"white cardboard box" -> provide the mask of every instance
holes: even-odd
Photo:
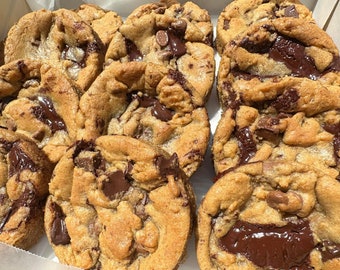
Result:
[[[57,259],[54,254],[46,238],[47,237],[43,237],[38,244],[31,248],[30,252],[22,251],[0,243],[0,270],[16,270],[20,269],[31,270],[55,270],[74,269],[74,268],[61,265],[57,263]],[[62,7],[67,8],[77,8],[84,1],[76,0],[1,0],[0,5],[0,29],[1,39],[4,39],[9,28],[23,15],[28,12],[42,8],[55,9]],[[301,0],[309,9],[313,11],[313,15],[320,27],[328,32],[340,49],[340,34],[339,30],[340,20],[340,5],[339,0]],[[214,171],[211,159],[210,144],[209,145],[205,159],[200,169],[192,176],[192,181],[197,198],[197,204],[199,204],[202,198],[211,185],[214,175]],[[87,2],[98,4],[105,8],[114,10],[123,17],[126,17],[133,9],[142,4],[151,2],[147,0],[83,0]],[[215,25],[219,13],[231,0],[192,0],[202,7],[207,9],[212,17]],[[214,88],[207,104],[212,133],[213,134],[220,116],[220,111],[216,96],[216,89]],[[179,269],[182,270],[190,270],[199,269],[195,254],[195,247],[193,236],[189,243],[187,253],[185,260]],[[219,58],[216,54],[216,63],[218,69]],[[179,2],[186,2],[182,0]]]

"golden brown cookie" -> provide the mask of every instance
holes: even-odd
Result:
[[[76,82],[81,91],[86,91],[89,86],[102,69],[105,51],[102,42],[92,28],[74,11],[63,9],[59,9],[54,11],[40,10],[29,13],[20,18],[16,24],[12,26],[7,35],[5,46],[5,63],[20,59],[26,58],[45,61],[61,70]]]
[[[210,16],[207,11],[201,8],[196,4],[191,1],[181,4],[177,3],[172,4],[156,3],[141,5],[130,14],[119,29],[122,38],[113,40],[106,55],[106,62],[117,61],[125,62],[130,61],[139,61],[150,62],[162,65],[180,72],[189,85],[194,89],[192,96],[195,104],[202,106],[206,101],[213,85],[215,73],[215,68],[214,51],[212,45],[213,28]]]
[[[126,63],[116,63],[109,66],[103,71],[90,88],[82,97],[80,101],[80,109],[77,117],[79,130],[77,139],[93,139],[101,135],[114,134],[130,136],[157,145],[171,154],[176,153],[178,157],[180,166],[189,177],[197,170],[202,161],[208,145],[210,129],[206,107],[197,107],[191,98],[191,91],[187,89],[183,76],[177,71],[168,69],[163,66],[142,62],[128,62]]]
[[[311,11],[298,0],[234,0],[229,3],[219,15],[216,27],[216,47],[219,54],[222,55],[225,46],[248,30],[248,27],[254,24],[264,24],[266,21],[273,20],[284,17],[295,18],[299,18],[303,20],[307,23],[314,22]]]
[[[292,162],[297,161],[308,165],[312,164],[324,173],[339,178],[340,164],[339,145],[340,115],[338,110],[328,111],[308,118],[305,113],[299,112],[292,114],[285,113],[271,114],[264,114],[254,108],[246,106],[240,106],[239,110],[233,110],[229,109],[224,112],[219,121],[214,135],[212,147],[212,154],[216,173],[219,173],[230,168],[251,162],[269,160]]]
[[[79,103],[79,95],[71,81],[61,72],[57,69],[45,63],[26,59],[11,62],[0,67],[0,99],[1,103],[0,120],[0,125],[9,129],[25,135],[35,141],[38,145],[47,155],[52,162],[57,162],[69,146],[73,144],[76,138],[77,127],[76,124],[76,115]]]
[[[118,34],[119,36],[119,28],[123,22],[123,21],[119,14],[113,11],[104,9],[96,5],[92,4],[81,4],[79,8],[75,10],[78,15],[87,23],[91,26],[94,31],[95,31],[102,42],[106,50],[108,46],[112,39],[115,39]]]
[[[59,260],[63,263],[87,269],[152,269],[156,264],[158,269],[175,269],[181,261],[185,252],[187,241],[192,229],[194,209],[193,193],[185,175],[178,166],[178,160],[176,155],[169,155],[158,148],[131,137],[115,135],[117,136],[102,136],[91,142],[79,141],[60,161],[55,168],[49,189],[51,194],[46,207],[45,226],[48,238]]]
[[[198,211],[197,254],[201,270],[223,269],[336,269],[340,267],[339,251],[340,247],[339,228],[339,216],[338,212],[340,184],[336,179],[324,174],[310,166],[294,162],[266,161],[262,162],[251,163],[220,174],[217,180],[204,197]]]
[[[303,110],[309,115],[331,109],[339,108],[339,93],[340,89],[339,78],[340,62],[338,50],[330,37],[316,25],[312,23],[307,24],[303,20],[287,18],[280,18],[273,22],[268,22],[260,26],[248,27],[247,36],[234,41],[233,45],[226,47],[220,62],[217,87],[220,103],[223,109],[240,104],[258,107],[267,107],[276,102],[275,99],[282,99],[292,112],[296,110]]]
[[[37,147],[35,143],[26,137],[7,130],[0,127],[0,156],[1,156],[0,169],[0,241],[20,248],[27,249],[37,242],[44,233],[43,218],[43,211],[48,192],[48,185],[52,171],[52,165],[44,153]]]

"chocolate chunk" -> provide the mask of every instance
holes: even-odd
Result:
[[[263,139],[273,143],[273,144],[278,145],[280,141],[279,130],[275,126],[279,124],[280,121],[278,117],[264,117],[259,120],[255,134],[256,134],[258,139]]]
[[[121,170],[107,174],[108,180],[103,182],[102,185],[102,189],[104,194],[111,200],[115,198],[117,194],[122,193],[120,192],[125,192],[129,189],[131,185],[130,184],[125,177],[125,173]]]
[[[78,157],[74,159],[74,163],[77,167],[82,168],[86,171],[87,171],[94,173],[92,174],[99,175],[98,170],[101,171],[105,170],[105,162],[103,158],[100,153],[95,153],[94,151],[93,155],[85,158],[82,158]]]
[[[20,146],[19,142],[14,142],[16,143],[13,143],[11,148],[8,154],[9,164],[9,173],[8,171],[9,177],[10,177],[21,172],[25,170],[29,170],[33,172],[37,172],[38,168],[31,158],[24,152]]]
[[[305,53],[305,46],[296,40],[286,37],[279,35],[276,39],[272,46],[269,50],[269,57],[279,62],[283,62],[292,72],[292,76],[303,77],[308,77],[311,79],[316,80],[321,75],[316,67],[313,59]]]
[[[159,30],[158,32],[157,30],[156,37],[156,41],[160,46],[164,47],[168,45],[169,40],[167,32],[163,30]]]
[[[157,156],[154,161],[160,172],[161,176],[166,178],[166,176],[171,175],[177,176],[179,173],[179,166],[178,157],[176,153],[175,153],[169,158],[167,158],[163,156]]]
[[[51,100],[49,97],[38,96],[34,98],[31,100],[37,101],[38,105],[31,108],[32,112],[38,120],[42,122],[48,126],[53,134],[57,131],[63,130],[67,131],[66,125],[64,121],[58,114],[55,109]]]
[[[241,101],[238,96],[235,90],[234,90],[229,82],[224,82],[222,86],[223,90],[227,92],[228,94],[228,98],[225,102],[224,106],[228,109],[229,108],[233,110],[233,117],[237,116],[236,115],[236,113],[240,107],[241,103]]]
[[[93,141],[90,141],[80,140],[75,143],[75,149],[72,158],[75,159],[79,155],[81,151],[94,151],[95,149],[95,145]]]
[[[251,53],[256,53],[263,54],[268,52],[273,45],[273,43],[269,40],[263,40],[260,42],[255,42],[248,39],[250,38],[246,37],[241,40],[240,45],[242,47]]]
[[[278,112],[283,112],[285,113],[294,112],[295,108],[296,108],[299,97],[298,92],[294,89],[288,89],[281,95],[276,98],[271,104],[271,106],[275,108]]]
[[[237,221],[228,232],[226,235],[219,239],[219,244],[222,249],[233,254],[241,254],[258,266],[267,269],[271,268],[280,269],[312,269],[309,265],[309,254],[315,248],[312,232],[310,228],[308,220],[299,220],[295,222],[288,222],[285,226],[279,227],[273,224],[253,224],[243,221]]]
[[[329,66],[329,67],[326,68],[326,73],[329,72],[340,72],[340,56],[335,56],[334,55],[333,60]]]
[[[143,56],[139,49],[137,48],[136,44],[132,41],[128,39],[126,39],[125,42],[126,47],[128,56],[129,57],[129,61],[141,61],[143,60]]]
[[[186,54],[186,48],[185,43],[183,39],[177,32],[172,29],[168,29],[167,32],[167,33],[169,40],[169,46],[173,57],[177,58],[185,54]]]
[[[284,16],[287,17],[291,17],[298,18],[299,16],[299,15],[296,9],[295,5],[291,5],[287,6],[284,10]]]
[[[230,20],[224,19],[223,24],[223,28],[224,30],[228,30],[230,26]]]
[[[256,143],[254,140],[253,135],[248,126],[243,128],[238,128],[237,127],[235,136],[236,135],[238,142],[240,151],[239,156],[239,164],[244,164],[246,163],[256,154],[257,150]]]
[[[181,72],[177,70],[171,70],[173,69],[169,70],[169,74],[168,76],[177,82],[183,87],[186,86],[186,80],[184,76]]]
[[[184,36],[187,26],[187,25],[186,21],[182,19],[179,19],[171,23],[171,28],[175,30],[175,31],[183,36]]]
[[[56,245],[66,245],[70,244],[71,239],[68,233],[68,232],[65,221],[65,217],[66,217],[62,210],[62,209],[58,204],[54,203],[53,202],[52,206],[54,214],[54,219],[52,223],[51,232],[50,234],[52,243]]]
[[[325,262],[332,259],[336,258],[340,258],[340,244],[338,244],[328,240],[325,240],[323,241],[317,245],[317,248],[320,252],[322,256],[322,261]]]
[[[16,97],[12,96],[6,96],[8,97],[1,98],[0,101],[0,113],[2,113],[6,106],[12,101],[16,99]]]
[[[152,97],[144,96],[146,95],[140,96],[136,94],[132,94],[132,98],[136,98],[139,102],[140,106],[145,108],[150,107],[152,107],[151,114],[158,119],[162,121],[166,122],[171,120],[173,116],[173,111],[172,111],[168,109],[164,105],[160,103],[158,99]]]

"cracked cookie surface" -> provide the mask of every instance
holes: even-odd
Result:
[[[74,11],[63,9],[59,9],[54,11],[40,10],[29,13],[20,18],[18,22],[9,30],[5,43],[5,63],[20,59],[26,58],[35,60],[46,61],[61,70],[78,85],[79,89],[84,92],[89,86],[102,69],[105,51],[102,43],[92,28]]]
[[[45,63],[26,59],[11,62],[0,67],[0,96],[1,106],[0,125],[18,133],[23,134],[32,139],[47,155],[52,162],[56,163],[60,158],[69,146],[73,144],[76,138],[77,129],[76,122],[76,115],[79,104],[79,94],[74,86],[62,72],[55,68]]]
[[[209,189],[198,210],[198,244],[197,251],[200,269],[266,269],[270,268],[281,269],[289,269],[297,267],[301,269],[334,269],[339,267],[340,259],[337,254],[340,247],[339,230],[337,225],[339,217],[338,211],[334,209],[339,200],[340,185],[338,181],[310,166],[295,162],[266,161],[249,164],[221,173],[213,186]]]
[[[130,137],[117,135],[113,136],[102,136],[91,142],[79,141],[61,160],[56,167],[49,188],[50,196],[46,205],[45,226],[48,238],[56,254],[61,262],[86,269],[152,269],[156,264],[158,269],[175,269],[182,259],[193,225],[194,201],[192,190],[185,174],[179,169],[176,155],[169,155],[160,149]]]
[[[82,97],[80,101],[80,108],[77,118],[79,130],[77,139],[92,139],[105,134],[130,136],[157,145],[171,154],[177,153],[180,166],[188,176],[192,175],[201,164],[209,141],[210,129],[206,107],[197,107],[190,97],[190,92],[186,88],[183,78],[178,72],[153,63],[137,62],[127,62],[108,66],[96,80],[88,91]]]
[[[218,124],[214,135],[212,147],[212,154],[216,173],[219,173],[230,168],[251,162],[269,160],[298,162],[306,164],[312,164],[321,171],[335,178],[339,177],[340,165],[338,141],[339,143],[340,116],[338,110],[333,110],[318,114],[312,117],[308,117],[305,113],[299,112],[292,114],[287,113],[267,114],[260,113],[257,109],[246,106],[242,106],[236,111],[229,109],[224,112]]]
[[[314,22],[311,11],[298,0],[271,0],[267,1],[259,0],[234,0],[224,8],[224,9],[219,15],[216,28],[216,47],[219,54],[222,55],[225,46],[240,36],[249,29],[247,28],[254,24],[264,24],[266,21],[273,20],[284,17],[299,18],[308,22]]]
[[[214,51],[212,45],[213,28],[210,16],[207,11],[201,8],[197,5],[190,1],[183,4],[176,3],[168,6],[161,3],[155,3],[143,5],[131,12],[119,30],[122,35],[121,39],[112,40],[106,55],[106,62],[117,61],[125,62],[130,61],[143,61],[163,65],[182,73],[187,83],[191,85],[194,90],[192,94],[193,99],[197,105],[202,106],[206,102],[214,82],[215,68]]]
[[[25,136],[0,128],[0,154],[1,158],[0,167],[0,241],[24,249],[28,249],[40,239],[44,233],[43,218],[43,212],[45,201],[48,195],[48,183],[50,179],[52,171],[52,165],[48,160],[45,154],[37,147],[35,143]]]

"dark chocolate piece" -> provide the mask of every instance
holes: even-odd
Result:
[[[103,182],[102,185],[102,189],[104,194],[111,200],[115,198],[117,194],[122,193],[120,192],[125,192],[129,189],[131,185],[130,184],[127,180],[123,171],[120,170],[118,171],[107,174],[108,180]]]
[[[324,127],[323,128],[328,132],[334,135],[333,141],[334,155],[336,162],[336,164],[340,164],[340,123],[336,124],[332,124],[324,125]]]
[[[58,245],[66,245],[70,244],[71,239],[68,233],[65,221],[65,217],[66,217],[62,210],[62,208],[57,204],[52,202],[52,206],[54,214],[54,219],[52,223],[51,232],[51,240],[53,244]]]
[[[247,163],[256,153],[257,151],[256,143],[254,140],[253,135],[248,126],[243,128],[238,128],[237,127],[235,136],[236,135],[239,145],[239,165]]]
[[[320,252],[321,253],[323,262],[336,258],[340,258],[340,244],[335,243],[328,240],[325,240],[323,241],[317,245],[317,248]]]
[[[9,173],[8,171],[9,177],[10,177],[21,172],[25,170],[29,170],[33,172],[37,172],[38,168],[31,158],[24,152],[20,146],[20,142],[16,142],[14,143],[13,143],[11,148],[8,154],[9,164]]]
[[[278,117],[271,117],[267,116],[269,117],[264,117],[259,120],[255,133],[258,139],[263,139],[267,141],[271,142],[276,145],[278,145],[280,141],[279,130],[275,126],[279,124],[280,120]]]
[[[291,5],[287,6],[284,10],[284,14],[286,17],[290,17],[297,18],[299,17],[299,15],[296,9],[295,5]]]
[[[267,268],[271,267],[277,269],[312,269],[309,265],[309,255],[315,246],[312,232],[310,228],[308,220],[298,220],[294,222],[288,222],[285,226],[279,227],[273,224],[253,224],[243,221],[237,221],[228,232],[228,233],[219,240],[220,246],[222,249],[233,254],[242,254],[259,267]]]
[[[173,116],[173,112],[165,107],[164,105],[160,103],[158,99],[152,97],[144,96],[146,95],[140,96],[136,94],[132,94],[132,98],[136,98],[139,102],[140,106],[145,108],[150,107],[152,107],[151,114],[158,119],[162,121],[166,122],[171,120]]]
[[[57,131],[63,130],[67,131],[66,125],[64,121],[58,114],[56,111],[50,98],[45,96],[38,96],[34,98],[31,100],[37,101],[38,105],[34,107],[32,107],[32,112],[38,120],[49,126],[50,129],[53,134]]]
[[[292,88],[287,90],[281,95],[276,98],[271,104],[271,106],[275,108],[278,112],[283,112],[285,113],[294,112],[295,109],[297,105],[297,103],[300,97],[299,96],[297,90],[296,90]]]
[[[166,158],[163,156],[157,156],[155,159],[155,164],[158,168],[162,177],[167,177],[165,176],[172,175],[177,176],[179,173],[179,166],[178,157],[176,153],[174,153],[170,158]]]
[[[126,39],[125,42],[126,47],[128,56],[129,57],[129,61],[141,61],[143,60],[143,56],[139,49],[137,48],[136,44],[132,41],[128,39]]]
[[[311,79],[316,80],[321,74],[317,69],[313,59],[305,53],[305,46],[298,41],[290,38],[279,35],[269,50],[269,56],[276,61],[284,63],[292,72],[292,76],[303,77],[308,77]]]

